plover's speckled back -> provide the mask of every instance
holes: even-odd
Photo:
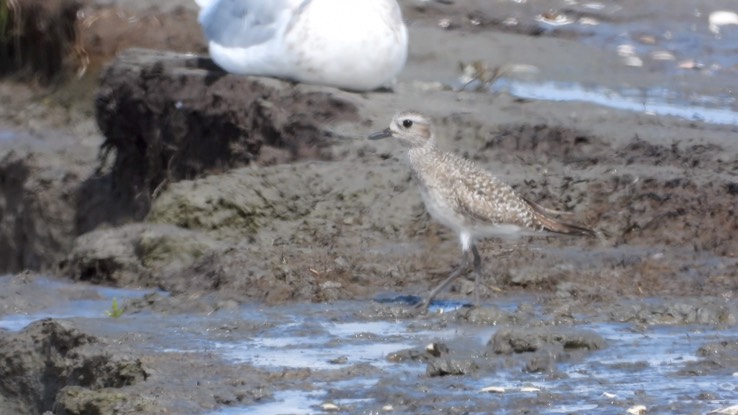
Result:
[[[563,222],[553,217],[556,212],[532,202],[521,196],[511,187],[470,161],[449,153],[442,152],[437,148],[432,124],[429,118],[417,112],[408,111],[395,115],[388,129],[369,135],[370,140],[393,136],[409,148],[408,155],[413,172],[419,183],[423,200],[428,211],[435,219],[454,230],[459,236],[463,254],[463,262],[446,280],[433,289],[422,305],[425,309],[438,293],[469,267],[469,252],[472,252],[475,275],[475,302],[478,303],[479,281],[481,270],[481,260],[475,242],[480,238],[495,236],[514,236],[545,231],[563,234],[595,236],[594,230]]]
[[[407,54],[407,32],[396,0],[196,0],[201,7],[199,19],[209,43],[210,55],[217,64],[228,72],[245,75],[257,75],[284,78],[302,82],[334,86],[350,90],[369,90],[388,85],[404,66]]]

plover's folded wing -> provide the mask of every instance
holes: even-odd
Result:
[[[490,174],[481,170],[461,169],[448,184],[453,190],[455,198],[456,209],[464,216],[478,226],[491,226],[512,225],[523,228],[533,227],[530,209],[523,199],[508,185]]]
[[[213,41],[225,47],[236,47],[245,48],[265,42],[273,38],[281,28],[286,24],[285,19],[291,19],[287,14],[300,11],[302,4],[306,4],[310,0],[213,0],[201,10],[198,19],[208,40]]]

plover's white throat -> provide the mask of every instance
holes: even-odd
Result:
[[[388,85],[404,66],[407,54],[407,32],[396,0],[195,0],[201,7],[199,19],[209,43],[211,58],[226,71],[238,74],[276,77],[309,83],[328,85],[350,90],[369,90]]]
[[[545,208],[522,197],[511,187],[470,161],[449,153],[442,152],[437,148],[432,124],[429,118],[417,112],[407,111],[395,116],[387,129],[371,134],[370,139],[393,137],[409,148],[408,155],[413,173],[419,183],[423,200],[428,211],[438,221],[454,230],[459,236],[463,254],[462,262],[447,279],[433,289],[422,305],[425,309],[437,294],[468,268],[472,258],[475,275],[475,303],[478,304],[481,261],[475,242],[480,238],[496,236],[515,236],[543,231],[574,235],[595,235],[594,231],[583,227],[563,222],[553,217],[556,211]]]

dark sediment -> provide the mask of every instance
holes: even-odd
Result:
[[[44,82],[50,81],[79,65],[79,54],[77,15],[82,6],[78,0],[22,0],[0,2],[0,76],[14,74],[21,78],[34,79]]]
[[[200,58],[135,49],[123,54],[104,71],[96,102],[97,121],[106,138],[101,152],[113,155],[112,184],[114,195],[130,206],[136,218],[141,219],[148,211],[152,196],[168,183],[255,163],[264,164],[282,163],[307,158],[319,159],[329,157],[324,149],[332,140],[323,127],[323,123],[358,119],[355,106],[328,93],[302,90],[282,81],[234,76],[222,72],[209,61]]]

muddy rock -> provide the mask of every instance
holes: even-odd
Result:
[[[113,340],[85,334],[69,322],[47,319],[33,323],[21,332],[9,333],[0,329],[0,399],[4,413],[23,414],[40,414],[48,411],[62,415],[122,413],[126,414],[171,412],[175,408],[177,413],[205,413],[220,405],[235,405],[252,403],[270,396],[269,384],[283,382],[277,375],[272,383],[266,373],[246,365],[223,365],[216,362],[206,353],[150,353],[134,346],[140,343],[142,333],[122,331],[114,327],[118,319],[102,320],[101,324],[117,333]]]
[[[460,376],[469,374],[479,369],[479,366],[471,359],[455,359],[447,357],[432,359],[426,367],[426,376],[432,377],[439,376]]]
[[[96,390],[106,388],[118,388],[145,380],[147,375],[139,361],[118,355],[114,357],[99,346],[99,340],[83,333],[66,323],[45,319],[32,324],[22,332],[15,334],[0,333],[0,393],[10,405],[13,413],[41,413],[46,411],[59,409],[57,400],[60,393],[67,388],[76,386],[75,390]],[[67,412],[63,409],[58,413],[84,413],[72,411]]]
[[[591,331],[564,327],[532,327],[528,328],[503,328],[496,332],[488,343],[486,355],[491,358],[500,355],[522,354],[522,363],[527,372],[541,372],[552,373],[556,372],[556,363],[563,361],[580,358],[592,351],[606,347],[606,342],[602,337]]]
[[[492,307],[465,307],[452,314],[450,320],[485,326],[501,324],[507,324],[515,322],[516,317],[494,306]]]
[[[59,264],[63,273],[76,280],[120,286],[157,286],[158,281],[156,277],[169,273],[175,273],[191,265],[205,255],[210,255],[223,249],[222,245],[203,233],[184,229],[170,225],[139,223],[111,229],[102,229],[85,234],[76,239],[70,254]]]
[[[271,164],[307,158],[320,159],[328,156],[324,149],[332,139],[323,126],[328,121],[357,120],[357,109],[336,90],[306,87],[272,79],[236,76],[223,73],[208,60],[187,55],[138,49],[124,51],[104,72],[96,101],[96,119],[106,139],[102,150],[113,155],[112,185],[115,195],[130,201],[139,219],[147,212],[152,198],[165,184],[254,163]]]
[[[92,173],[95,153],[92,148],[79,144],[78,140],[65,134],[52,132],[51,136],[38,137],[26,134],[12,133],[10,140],[0,140],[0,273],[19,271],[25,269],[50,269],[65,255],[77,233],[77,190],[84,179]]]
[[[696,375],[701,376],[709,374],[718,374],[726,376],[735,375],[738,371],[738,341],[725,341],[706,344],[697,350],[698,361],[689,362],[685,368],[680,371],[680,375],[692,376]]]
[[[488,372],[492,372],[499,362],[494,362],[487,359],[478,359],[475,354],[469,355],[467,350],[463,351],[451,349],[444,343],[433,342],[427,345],[424,349],[424,353],[419,355],[411,352],[409,357],[416,361],[427,362],[426,367],[426,377],[453,376],[461,376],[468,375],[481,370]]]
[[[606,348],[606,342],[602,337],[593,332],[583,330],[561,327],[532,327],[528,328],[503,328],[496,332],[488,344],[488,353],[503,354],[534,352],[546,347],[553,346],[568,350],[586,350],[591,351]]]
[[[673,325],[696,324],[707,324],[723,326],[735,325],[738,320],[738,309],[734,301],[718,298],[706,299],[676,299],[672,302],[659,304],[635,303],[616,304],[611,308],[609,318],[615,321],[636,323],[646,325],[660,325],[669,324]]]
[[[394,363],[409,362],[428,362],[448,355],[449,349],[445,343],[435,342],[427,344],[427,346],[421,349],[417,348],[403,350],[391,353],[387,356],[387,360]]]
[[[410,192],[398,196],[382,189],[407,187],[407,174],[399,174],[396,164],[376,161],[368,164],[306,162],[258,168],[242,168],[223,174],[173,184],[155,201],[147,218],[150,222],[174,225],[207,234],[231,247],[217,255],[206,255],[182,273],[162,278],[164,288],[176,293],[205,289],[222,291],[235,297],[264,299],[269,302],[281,302],[292,299],[319,301],[371,296],[376,293],[376,286],[388,285],[393,282],[373,279],[375,273],[396,273],[403,262],[398,259],[417,252],[417,248],[410,246],[384,246],[387,237],[402,238],[406,231],[398,227],[397,223],[412,217],[419,195]],[[374,204],[383,204],[387,210],[377,211],[368,208]],[[372,244],[372,250],[360,250],[368,244]],[[346,168],[351,170],[351,175],[345,175]]]

